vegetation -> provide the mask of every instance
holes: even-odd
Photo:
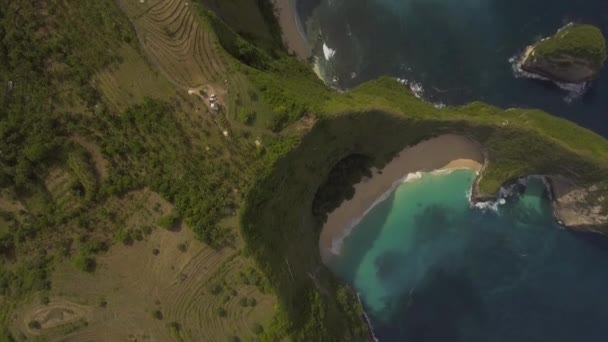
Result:
[[[383,166],[400,148],[446,132],[465,134],[484,145],[490,162],[478,187],[485,194],[494,194],[505,181],[530,173],[560,173],[584,185],[597,184],[608,190],[608,141],[582,128],[539,111],[519,109],[506,111],[480,103],[440,110],[415,98],[402,86],[388,77],[372,81],[342,95],[332,91],[313,74],[309,67],[285,55],[269,0],[203,1],[209,8],[173,0],[152,4],[120,0],[27,2],[4,1],[0,14],[0,86],[0,258],[0,336],[7,335],[12,312],[32,294],[50,291],[52,266],[66,264],[86,272],[105,271],[105,264],[96,271],[98,253],[106,252],[112,243],[132,244],[149,236],[156,225],[175,231],[155,233],[175,235],[180,222],[215,251],[194,248],[193,240],[178,244],[161,252],[155,245],[144,246],[146,257],[159,258],[174,252],[183,264],[192,270],[161,269],[176,288],[184,291],[195,282],[197,290],[171,298],[190,309],[202,304],[188,299],[208,296],[214,305],[192,314],[184,311],[179,318],[163,305],[174,321],[162,326],[178,341],[205,315],[212,321],[271,305],[263,294],[276,294],[279,304],[271,321],[246,322],[248,328],[262,340],[273,341],[289,338],[294,341],[365,340],[369,334],[355,292],[341,284],[321,262],[318,251],[318,232],[324,216],[352,193],[352,184],[366,174],[371,166]],[[211,115],[197,96],[186,96],[188,88],[202,84],[225,88],[225,112]],[[165,204],[149,211],[133,194],[151,192],[160,194]],[[135,86],[136,81],[123,75],[134,65],[150,84]],[[248,22],[235,14],[239,5],[256,11]],[[244,253],[233,215],[238,209]],[[318,120],[307,127],[299,121],[305,114]],[[253,137],[263,137],[264,146],[256,149]],[[608,209],[608,196],[594,198]],[[134,29],[150,39],[140,43]],[[153,310],[152,318],[163,319],[161,310]],[[193,274],[209,276],[201,284]],[[236,291],[238,285],[256,293]],[[215,273],[201,271],[211,264]],[[239,303],[248,310],[232,310]],[[96,274],[80,275],[87,280]],[[149,320],[151,312],[142,310]]]
[[[359,182],[362,178],[371,176],[370,168],[371,160],[365,155],[352,154],[339,161],[331,170],[325,181],[321,186],[316,193],[313,201],[312,210],[313,214],[322,222],[326,221],[327,214],[335,209],[345,200],[351,199],[354,195],[354,185]]]
[[[157,309],[157,310],[152,311],[152,316],[154,319],[161,320],[163,319],[163,315],[161,311]]]
[[[267,170],[248,192],[241,218],[243,233],[248,243],[248,251],[258,262],[274,286],[287,317],[283,326],[297,340],[320,339],[327,333],[322,327],[333,327],[332,336],[349,336],[352,340],[366,336],[364,325],[351,308],[359,306],[351,297],[351,306],[336,301],[339,287],[331,275],[324,273],[318,256],[311,257],[309,250],[317,250],[319,226],[312,217],[314,198],[325,198],[322,203],[338,203],[344,194],[321,187],[329,175],[342,173],[341,166],[355,155],[368,156],[374,166],[382,166],[404,147],[442,133],[457,133],[467,135],[482,143],[490,160],[479,185],[482,194],[494,194],[504,182],[529,174],[563,174],[583,184],[602,183],[608,176],[608,141],[565,120],[555,118],[536,110],[503,110],[480,103],[439,110],[407,93],[404,87],[394,80],[386,78],[370,82],[348,93],[334,96],[324,104],[325,112],[313,128],[294,145],[289,139],[277,144],[275,153],[269,153]],[[289,184],[289,189],[277,192],[277,184]],[[319,269],[316,283],[311,282],[308,277]],[[321,295],[318,287],[332,295]],[[276,226],[285,227],[277,234]],[[293,241],[299,241],[295,249]],[[279,225],[276,217],[282,218]],[[536,158],[529,158],[531,152]]]
[[[541,41],[535,45],[535,50],[539,57],[547,57],[563,55],[569,55],[582,58],[590,61],[598,68],[602,66],[607,59],[606,41],[600,29],[592,25],[572,24],[563,28],[555,35]]]

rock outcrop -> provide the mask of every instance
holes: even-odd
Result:
[[[554,214],[557,220],[562,224],[573,229],[580,229],[598,231],[605,233],[608,226],[608,213],[605,212],[601,203],[606,199],[601,196],[597,186],[593,186],[586,188],[575,185],[572,181],[564,177],[558,176],[547,177],[551,185],[553,196],[553,202]]]
[[[606,41],[599,28],[589,25],[569,24],[561,29],[553,36],[544,39],[526,49],[521,65],[522,70],[545,77],[557,82],[574,83],[581,83],[593,80],[597,78],[606,60]]]

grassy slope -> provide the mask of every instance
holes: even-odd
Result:
[[[354,153],[369,155],[378,166],[386,162],[404,146],[447,131],[471,135],[486,146],[491,162],[480,187],[490,194],[504,181],[524,174],[558,172],[570,176],[582,183],[592,183],[607,177],[608,144],[604,139],[571,123],[534,110],[502,110],[479,103],[440,110],[414,98],[394,80],[382,79],[368,83],[348,93],[338,94],[325,87],[307,67],[276,52],[276,35],[271,24],[268,32],[253,30],[249,40],[269,45],[258,49],[212,16],[206,14],[224,48],[241,62],[218,50],[213,51],[229,65],[229,84],[239,84],[233,79],[245,79],[255,89],[231,91],[231,114],[258,101],[259,115],[269,122],[267,126],[277,131],[298,120],[304,113],[312,113],[320,120],[306,135],[272,137],[267,130],[252,130],[229,120],[236,115],[215,118],[195,108],[201,104],[194,103],[156,74],[147,76],[156,87],[133,86],[122,70],[135,66],[148,71],[134,33],[111,0],[102,0],[92,5],[70,0],[41,20],[35,1],[20,9],[21,17],[5,10],[3,30],[25,26],[23,32],[12,32],[5,41],[7,54],[3,54],[2,84],[15,79],[30,88],[17,87],[17,93],[3,97],[0,133],[3,151],[20,151],[13,155],[0,155],[0,183],[26,207],[24,217],[2,234],[0,280],[4,297],[0,297],[0,326],[4,324],[17,301],[48,290],[47,272],[50,261],[97,251],[100,243],[111,244],[113,235],[124,230],[124,222],[115,218],[107,205],[128,190],[148,185],[173,202],[201,239],[215,242],[221,219],[241,204],[233,189],[248,190],[241,216],[242,230],[250,252],[268,277],[281,303],[281,312],[262,337],[272,341],[289,334],[295,340],[363,340],[367,333],[354,294],[339,283],[320,262],[317,244],[319,223],[311,214],[312,197],[339,159]],[[98,183],[94,197],[87,191],[73,213],[66,214],[56,202],[64,197],[74,201],[63,188],[44,185],[49,171],[57,169],[57,179],[73,179],[84,187],[95,189],[88,180],[81,180],[86,157],[71,170],[68,158],[49,158],[54,155],[72,155],[80,149],[68,141],[76,133],[100,145],[109,163],[109,179]],[[47,67],[49,54],[59,61],[66,55],[72,56],[67,66]],[[36,35],[43,31],[37,25],[23,26],[23,22],[49,23],[51,38]],[[255,151],[252,134],[263,135],[264,151]],[[66,256],[59,256],[69,238],[76,239],[76,247],[68,247]],[[224,139],[218,130],[229,125],[232,139]],[[49,84],[65,91],[49,95]],[[111,92],[121,85],[132,92]],[[158,99],[143,101],[148,95]],[[47,106],[49,96],[54,106]],[[106,18],[121,18],[118,22]]]
[[[485,170],[480,186],[482,192],[493,195],[504,182],[513,178],[530,174],[560,174],[568,176],[583,184],[603,182],[608,178],[608,141],[585,129],[537,110],[514,109],[506,111],[480,103],[439,110],[417,99],[393,79],[384,78],[367,83],[348,93],[331,95],[322,105],[321,119],[312,130],[295,142],[286,138],[286,144],[294,147],[277,152],[284,157],[278,158],[274,155],[266,173],[248,193],[247,205],[242,214],[243,231],[251,251],[276,287],[281,301],[297,331],[306,339],[316,332],[308,329],[311,320],[315,320],[314,314],[301,308],[311,307],[307,299],[320,292],[323,303],[325,326],[340,327],[344,309],[335,300],[339,287],[321,265],[318,248],[320,223],[311,215],[314,195],[336,163],[353,153],[370,156],[376,165],[381,166],[403,147],[442,133],[458,133],[470,136],[483,144],[489,158],[489,167]],[[333,331],[338,334],[315,335],[315,338],[335,338],[349,333],[350,325]],[[323,270],[316,285],[306,275],[319,268]],[[285,260],[289,261],[292,270],[287,269]],[[295,275],[294,282],[289,271]]]
[[[147,185],[177,205],[178,212],[196,233],[198,239],[214,244],[220,240],[240,249],[240,241],[234,220],[228,220],[239,206],[241,190],[255,177],[259,157],[253,141],[259,136],[264,141],[268,131],[252,129],[222,116],[211,117],[200,100],[173,86],[146,58],[133,29],[114,1],[104,0],[92,4],[76,1],[41,3],[33,0],[5,6],[0,13],[0,31],[7,34],[0,51],[2,84],[14,83],[10,92],[2,91],[0,115],[0,149],[15,152],[0,155],[0,215],[0,341],[7,336],[6,328],[14,309],[57,292],[50,275],[56,265],[72,267],[73,272],[79,272],[74,266],[94,265],[95,255],[106,251],[115,242],[141,239],[142,232],[157,226],[156,218],[126,217],[112,203]],[[73,140],[75,136],[81,137],[102,152],[108,167],[108,179],[89,180],[93,168],[91,155]],[[236,88],[231,90],[231,109],[239,110],[238,98],[244,99],[248,91]],[[227,63],[235,63],[221,49],[217,49]],[[246,79],[239,72],[230,72],[229,77]],[[127,201],[122,207],[129,209],[140,204]],[[221,129],[230,130],[230,140],[223,137]],[[214,312],[203,320],[218,320]],[[206,68],[211,59],[203,58]],[[215,49],[214,43],[204,46]],[[198,341],[199,334],[190,338]]]
[[[553,36],[541,41],[535,45],[535,50],[539,57],[547,57],[565,54],[591,60],[597,67],[601,67],[606,60],[606,41],[600,29],[591,25],[574,24],[563,29]]]

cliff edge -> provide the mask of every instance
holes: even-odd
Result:
[[[525,71],[543,76],[557,82],[576,83],[581,83],[593,80],[597,78],[607,58],[606,41],[600,29],[592,25],[574,24],[568,24],[551,37],[546,38],[527,48],[522,61],[521,68]]]

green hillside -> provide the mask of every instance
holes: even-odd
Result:
[[[561,174],[584,186],[598,185],[600,195],[590,200],[608,210],[608,141],[586,129],[537,110],[521,109],[504,110],[481,103],[438,109],[418,99],[395,80],[382,77],[343,94],[333,91],[315,76],[310,67],[285,54],[268,0],[240,0],[227,4],[212,1],[188,2],[180,0],[4,1],[0,7],[0,88],[0,264],[0,340],[57,339],[119,340],[129,337],[198,341],[204,337],[219,340],[365,341],[369,333],[354,291],[340,283],[319,260],[318,239],[322,218],[312,214],[315,195],[337,163],[353,154],[366,156],[376,167],[384,164],[404,147],[444,133],[464,134],[482,144],[489,160],[479,185],[482,194],[492,195],[507,181],[529,174]],[[211,109],[212,93],[219,100],[219,110]],[[136,331],[120,322],[126,320],[138,327]]]
[[[535,50],[540,58],[564,55],[568,55],[590,60],[597,67],[601,67],[607,59],[606,41],[600,29],[592,25],[574,24],[562,29],[555,35],[543,40],[535,45]]]

